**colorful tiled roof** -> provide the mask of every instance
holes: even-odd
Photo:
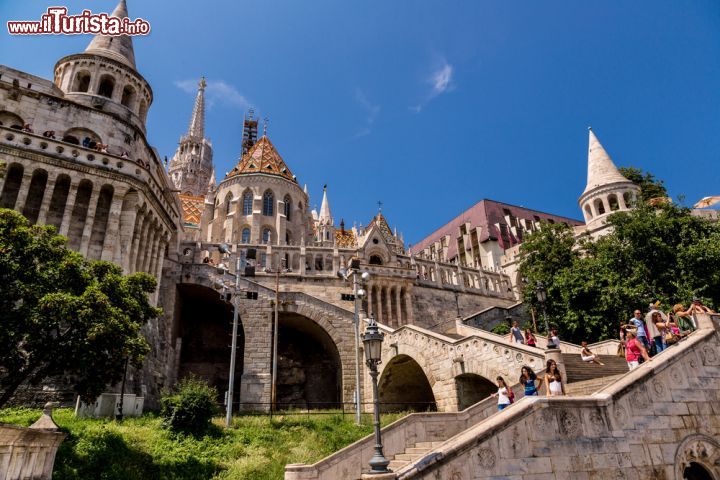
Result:
[[[335,230],[336,242],[336,246],[339,248],[356,248],[356,239],[354,233],[350,230]]]
[[[183,222],[184,226],[189,227],[199,228],[202,214],[204,207],[204,196],[195,196],[184,194],[179,194],[179,196],[183,213]]]
[[[264,174],[280,176],[297,183],[297,181],[274,146],[266,136],[263,136],[247,153],[240,161],[225,177],[228,178],[236,175],[249,174]]]

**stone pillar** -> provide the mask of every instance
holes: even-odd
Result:
[[[77,192],[79,183],[73,183],[71,179],[71,184],[69,190],[66,202],[63,216],[59,230],[59,235],[67,236],[68,231],[72,213],[76,200]]]
[[[161,234],[157,229],[154,232],[154,236],[149,250],[149,254],[146,271],[153,276],[156,266]]]
[[[412,295],[409,289],[407,289],[405,294],[406,296],[406,312],[407,316],[406,323],[415,324],[414,313],[412,301]]]
[[[372,286],[368,284],[366,287],[367,303],[367,310],[366,315],[369,317],[373,311],[374,307],[373,306],[373,290]]]
[[[119,230],[120,219],[122,211],[124,192],[114,191],[110,207],[101,256],[101,260],[119,263],[118,260],[118,253],[121,247],[120,243],[122,239],[118,234]]]
[[[82,234],[79,251],[83,256],[87,257],[90,239],[92,232],[96,210],[100,192],[101,189],[94,185],[89,201],[88,209]]]
[[[266,300],[260,301],[242,301],[255,303],[241,310],[243,329],[245,337],[243,371],[240,384],[240,411],[268,411],[271,391],[271,335],[273,309],[270,301]]]
[[[396,321],[396,327],[399,327],[403,325],[403,321],[404,319],[406,324],[407,320],[402,318],[402,313],[401,290],[399,286],[395,288],[396,308],[396,312],[397,316]]]
[[[546,349],[544,352],[545,358],[545,364],[549,360],[554,360],[561,374],[563,384],[567,390],[568,386],[567,381],[567,374],[564,363],[561,350],[560,348],[554,348],[550,349]],[[544,385],[547,392],[548,385]]]
[[[16,200],[15,204],[13,208],[21,213],[25,205],[32,177],[32,172],[28,172],[28,169],[24,169],[24,171]]]
[[[305,246],[301,246],[300,248],[299,267],[299,271],[301,276],[305,276],[306,274],[306,250]]]
[[[122,266],[125,273],[129,273],[129,258],[131,251],[137,219],[137,209],[135,204],[132,204],[129,209],[124,210],[120,215],[119,223],[125,228],[120,229],[119,233],[118,244],[114,252],[113,262]],[[132,229],[128,228],[132,225]]]
[[[135,254],[136,258],[134,271],[142,271],[143,264],[144,260],[145,250],[147,248],[147,244],[148,236],[150,231],[151,221],[150,213],[148,212],[144,220],[141,234],[136,250]]]
[[[37,220],[37,225],[44,225],[46,222],[47,213],[49,209],[51,199],[54,192],[56,177],[52,177],[51,178],[49,174],[44,191],[43,197],[40,208],[39,214]]]
[[[142,256],[142,262],[140,267],[140,271],[149,272],[150,264],[157,237],[157,231],[155,226],[151,225],[147,238],[147,242],[144,246],[141,252]]]
[[[136,212],[135,224],[130,248],[127,254],[127,258],[123,258],[125,272],[130,273],[136,271],[135,267],[137,260],[137,256],[138,246],[145,223],[145,214]]]

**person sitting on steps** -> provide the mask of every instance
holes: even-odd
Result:
[[[583,362],[594,363],[600,365],[604,365],[604,363],[600,362],[597,355],[591,352],[586,341],[581,342],[582,347],[581,356]]]

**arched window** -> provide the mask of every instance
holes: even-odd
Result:
[[[613,194],[612,194],[608,196],[608,203],[611,211],[614,211],[619,210],[619,205],[617,195]]]
[[[382,265],[383,263],[382,259],[380,256],[376,255],[372,255],[369,260],[369,264],[374,265]]]
[[[230,214],[231,208],[232,194],[230,193],[226,196],[225,201],[225,214],[226,216]]]
[[[109,75],[102,75],[98,89],[98,95],[110,98],[112,97],[115,85],[115,81],[113,77]]]
[[[588,205],[585,206],[585,211],[588,219],[592,219],[593,217],[591,209],[592,208]]]
[[[600,215],[605,214],[605,208],[603,203],[601,199],[596,199],[594,203],[595,205],[595,209],[598,215]]]
[[[247,216],[252,215],[252,211],[253,195],[251,192],[246,192],[243,197],[243,215]]]
[[[250,229],[245,227],[242,231],[241,236],[241,243],[247,244],[250,243]]]
[[[284,213],[287,221],[291,221],[291,197],[287,194],[284,199]]]
[[[273,216],[274,212],[274,196],[272,192],[268,191],[263,195],[263,216]]]
[[[121,104],[126,107],[132,108],[135,100],[135,90],[131,85],[126,85],[123,90],[121,100]]]
[[[264,244],[268,244],[271,242],[272,234],[270,228],[264,228],[262,232],[262,243]]]
[[[81,71],[76,74],[75,80],[72,87],[72,91],[79,92],[83,93],[88,91],[91,77],[89,72],[85,71]]]

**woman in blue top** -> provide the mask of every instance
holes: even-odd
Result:
[[[537,377],[530,367],[524,365],[521,369],[521,373],[519,381],[524,386],[525,390],[525,396],[538,396],[538,388],[542,385],[543,379]],[[536,386],[536,380],[538,383]]]

